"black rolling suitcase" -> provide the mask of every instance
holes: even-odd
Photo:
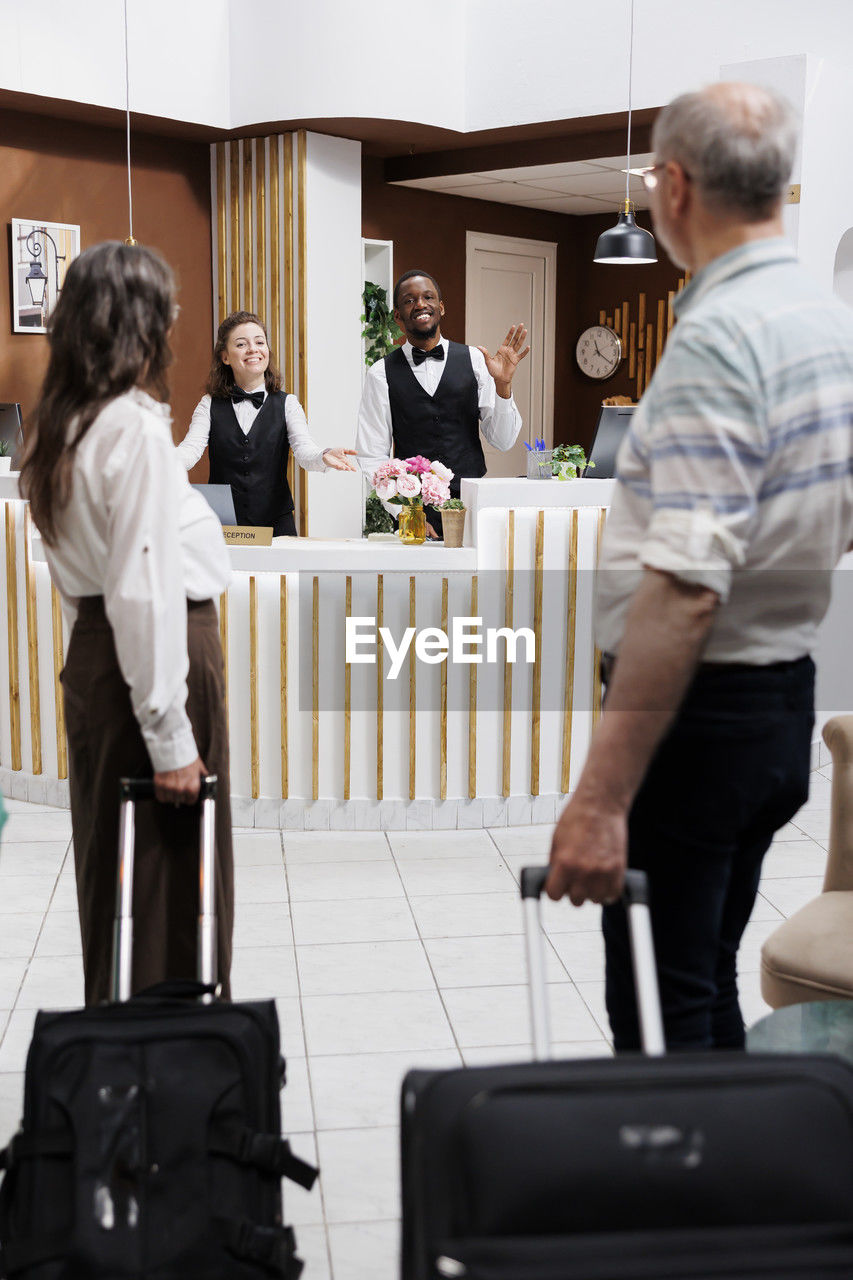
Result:
[[[279,1092],[284,1079],[275,1002],[229,1003],[215,1000],[215,939],[213,810],[216,778],[208,778],[202,786],[199,940],[199,982],[166,982],[130,999],[134,825],[134,800],[153,796],[152,782],[123,782],[114,952],[113,1003],[66,1013],[39,1012],[26,1067],[23,1125],[0,1158],[5,1174],[0,1192],[0,1275],[20,1280],[192,1280],[210,1277],[244,1280],[277,1277],[293,1280],[301,1271],[292,1231],[282,1224],[281,1178],[285,1175],[310,1188],[317,1171],[295,1157],[281,1136]]]
[[[614,1059],[410,1072],[403,1082],[401,1114],[403,1222],[402,1280],[694,1280],[753,1280],[817,1280],[824,1277],[853,1277],[853,1068],[836,1057],[707,1053],[665,1056],[644,876],[629,871],[626,891],[645,1056],[629,1055]],[[546,870],[528,867],[522,877],[530,977],[534,1051],[537,1059],[549,1056],[540,901]]]

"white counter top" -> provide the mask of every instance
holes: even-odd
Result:
[[[271,547],[229,547],[234,570],[254,573],[319,572],[379,572],[422,573],[475,572],[477,565],[477,553],[473,547],[445,548],[443,544],[427,542],[421,545],[404,545],[395,536],[388,539],[351,539],[329,540],[289,537],[274,538]]]
[[[468,509],[465,534],[466,546],[476,547],[478,535],[478,513],[488,508],[501,508],[608,507],[611,501],[615,480],[585,478],[563,481],[555,478],[539,480],[528,479],[524,477],[499,477],[461,480],[461,496]]]

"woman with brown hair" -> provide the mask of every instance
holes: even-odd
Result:
[[[152,775],[158,804],[141,806],[137,818],[133,990],[165,978],[194,977],[198,879],[198,812],[189,808],[198,799],[200,779],[207,771],[219,776],[216,825],[220,979],[228,995],[233,914],[233,870],[222,658],[214,599],[226,588],[231,572],[220,526],[204,499],[193,491],[175,454],[171,435],[166,370],[172,359],[168,339],[175,315],[173,274],[165,262],[151,250],[110,242],[90,248],[71,264],[49,327],[50,357],[21,473],[21,489],[44,541],[51,576],[74,622],[62,678],[68,736],[72,823],[87,1005],[108,998],[116,874],[120,777]]]
[[[282,389],[282,376],[272,363],[265,327],[256,313],[238,310],[225,318],[219,327],[205,396],[194,411],[188,432],[177,451],[188,472],[200,459],[206,447],[210,450],[210,483],[231,485],[238,524],[272,526],[274,535],[296,535],[292,496],[287,478],[288,456],[291,451],[298,465],[307,470],[358,470],[346,455],[356,455],[353,448],[322,448],[311,439],[305,414],[297,398]]]

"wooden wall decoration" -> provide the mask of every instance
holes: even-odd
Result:
[[[211,145],[211,168],[214,332],[224,317],[234,310],[252,310],[261,316],[268,330],[271,350],[282,371],[286,389],[296,395],[307,412],[306,323],[306,134],[302,132],[226,141]],[[308,534],[307,491],[291,454],[287,475],[294,496],[299,533]]]
[[[674,324],[673,303],[676,292],[680,292],[691,279],[690,273],[686,271],[678,281],[677,290],[670,290],[663,298],[651,299],[641,290],[635,298],[618,301],[599,310],[599,323],[611,326],[621,339],[623,362],[627,361],[627,375],[631,382],[634,399],[639,401],[663,355],[667,338]]]

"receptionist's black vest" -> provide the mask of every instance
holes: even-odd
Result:
[[[286,391],[269,393],[246,436],[238,421],[230,398],[211,397],[209,439],[210,483],[229,484],[232,490],[237,520],[239,525],[272,526],[275,534],[289,532],[284,520],[293,510],[293,502],[287,479],[289,444],[285,418]]]
[[[395,457],[402,458],[418,455],[442,462],[454,472],[450,493],[456,498],[460,495],[460,479],[482,477],[486,472],[486,464],[480,440],[478,386],[473,370],[469,347],[448,340],[444,370],[434,395],[429,395],[415,377],[401,348],[384,357],[388,387]]]

